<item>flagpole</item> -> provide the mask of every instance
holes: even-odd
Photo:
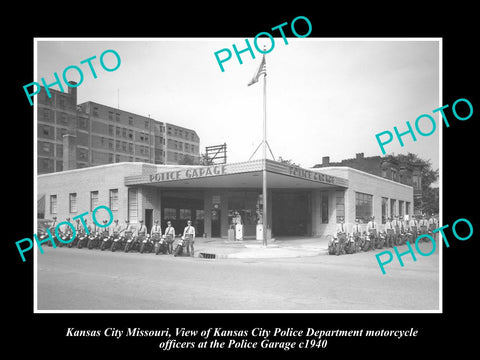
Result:
[[[266,130],[266,72],[263,79],[263,120],[263,188],[262,190],[263,206],[262,210],[263,214],[263,246],[267,246],[267,224],[268,220],[267,213],[267,176],[266,165],[267,167],[266,160],[267,151]]]

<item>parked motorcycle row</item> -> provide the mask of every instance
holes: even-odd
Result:
[[[403,245],[407,242],[414,243],[416,239],[412,233],[407,231],[402,231],[398,234],[388,234],[384,231],[376,232],[369,232],[363,231],[363,233],[338,233],[329,240],[328,247],[328,254],[333,255],[354,254],[352,253],[364,252],[372,250],[379,249]],[[424,232],[419,232],[418,235],[427,233],[431,235],[433,233],[429,230]]]
[[[186,239],[179,235],[177,240],[172,236],[161,236],[157,234],[152,235],[148,234],[142,234],[134,235],[133,233],[111,234],[107,231],[93,233],[87,234],[84,232],[77,233],[73,241],[68,242],[71,238],[72,234],[61,232],[58,234],[62,241],[59,240],[54,233],[54,229],[50,229],[56,247],[80,248],[97,249],[104,251],[116,251],[131,252],[163,254],[172,254],[176,256],[188,255],[188,244],[190,240],[187,234]],[[45,231],[40,231],[38,237],[41,242],[49,236]],[[53,246],[52,242],[48,240],[47,244],[50,248]]]

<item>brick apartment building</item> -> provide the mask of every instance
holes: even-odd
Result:
[[[159,121],[143,116],[89,101],[81,104],[77,104],[77,89],[69,87],[66,93],[50,89],[51,98],[48,97],[43,88],[37,96],[37,164],[38,174],[42,174],[61,171],[121,162],[139,162],[157,164],[177,164],[189,156],[194,163],[198,163],[200,159],[199,138],[194,130]]]
[[[345,159],[338,162],[330,162],[330,157],[326,156],[322,158],[322,163],[314,165],[314,168],[339,167],[350,167],[365,172],[403,184],[413,186],[415,203],[420,205],[422,198],[422,166],[418,164],[410,162],[400,162],[393,157],[388,155],[383,157],[377,156],[365,157],[363,153],[357,153],[355,158]],[[418,207],[414,207],[414,212],[419,213]]]

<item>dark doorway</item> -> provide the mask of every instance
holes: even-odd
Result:
[[[309,192],[294,191],[296,192],[272,192],[272,236],[306,236],[310,227],[310,209]]]
[[[146,227],[148,232],[150,232],[151,229],[153,224],[153,209],[145,209],[145,212],[144,223]]]
[[[220,209],[212,209],[211,214],[211,233],[212,231],[211,237],[221,237],[221,214]]]
[[[166,227],[167,220],[171,222],[176,234],[182,234],[188,220],[191,220],[195,228],[197,237],[202,236],[204,231],[204,207],[203,192],[199,191],[190,191],[184,190],[180,191],[174,190],[168,190],[163,192],[161,201],[162,205],[162,230]]]

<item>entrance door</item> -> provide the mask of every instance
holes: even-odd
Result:
[[[220,209],[212,209],[211,214],[211,237],[221,237],[221,214]]]
[[[307,193],[299,191],[293,192],[274,192],[272,195],[272,232],[274,236],[303,236],[307,235],[311,225],[311,217],[309,208],[311,205],[308,199]]]
[[[153,225],[153,209],[145,209],[145,212],[144,223],[147,229],[149,232]]]

